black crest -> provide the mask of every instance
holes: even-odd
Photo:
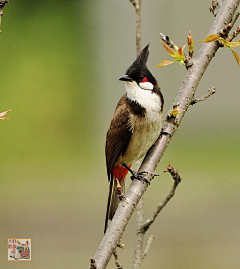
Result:
[[[145,77],[147,77],[152,84],[155,85],[157,84],[156,80],[148,69],[146,64],[148,59],[149,53],[149,43],[148,45],[144,47],[139,55],[135,61],[130,65],[125,74],[129,76],[130,78],[134,80],[138,83]]]

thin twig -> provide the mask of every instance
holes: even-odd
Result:
[[[174,168],[169,164],[165,171],[163,172],[169,172],[172,176],[174,181],[178,183],[179,185],[180,181],[181,183],[182,177],[179,173],[177,169]]]
[[[145,248],[142,255],[142,261],[144,259],[148,252],[154,239],[155,239],[154,235],[150,235],[150,237],[149,237]]]
[[[193,105],[199,102],[203,101],[208,98],[215,93],[216,93],[216,89],[214,87],[210,87],[207,93],[200,98],[195,99],[195,98],[192,100],[191,105]]]
[[[229,33],[233,27],[237,20],[240,14],[240,10],[238,10],[235,15],[235,16],[232,21],[223,28],[219,33],[220,36],[224,38],[226,38]],[[231,40],[235,37],[231,37],[234,35],[234,34],[226,39],[230,41],[231,38]]]
[[[231,42],[236,36],[240,34],[240,25],[239,25],[236,30],[231,34],[233,35],[231,35],[226,39],[229,40]]]
[[[234,25],[238,18],[240,14],[240,10],[238,10],[235,15],[235,16],[231,22],[233,26]]]
[[[116,250],[116,248],[113,252],[113,255],[115,259],[115,263],[117,268],[119,269],[123,269],[123,266],[120,265],[118,257]]]
[[[159,204],[157,208],[153,214],[151,218],[147,219],[142,227],[142,231],[145,233],[149,228],[155,220],[157,216],[158,216],[160,212],[166,205],[169,201],[174,195],[177,187],[179,183],[180,183],[182,178],[178,171],[169,165],[166,170],[165,172],[170,172],[174,180],[174,183],[169,193],[165,199]]]
[[[178,51],[178,46],[171,40],[170,39],[168,35],[164,35],[163,33],[158,34],[160,35],[160,37],[164,43],[170,47],[172,49],[176,51],[177,49]]]
[[[1,21],[3,14],[3,10],[5,6],[5,4],[9,2],[9,0],[0,0],[0,27],[1,25]],[[1,34],[1,29],[0,32]]]
[[[135,7],[136,17],[136,42],[137,52],[137,56],[140,54],[141,50],[141,0],[130,0],[130,1],[133,5]]]
[[[135,0],[136,4],[135,6],[136,12],[136,41],[137,53],[137,57],[140,53],[141,51],[141,0]]]

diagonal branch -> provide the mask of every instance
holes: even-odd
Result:
[[[165,171],[163,172],[170,172],[174,180],[174,183],[169,193],[165,199],[160,203],[155,211],[152,216],[152,217],[143,222],[143,219],[140,224],[139,222],[137,233],[137,238],[140,242],[136,241],[136,245],[140,245],[141,246],[136,249],[142,254],[135,255],[134,266],[133,268],[139,269],[141,265],[142,261],[147,254],[149,250],[154,239],[154,236],[152,235],[148,238],[147,244],[144,251],[142,251],[143,239],[145,234],[150,227],[153,223],[161,211],[175,194],[176,189],[182,178],[178,171],[171,166],[169,165]],[[140,204],[141,200],[141,198],[139,202]]]
[[[142,259],[143,260],[146,256],[150,248],[152,243],[155,238],[154,235],[150,235],[150,237],[148,239],[147,244],[143,252]]]
[[[100,269],[106,268],[107,265],[111,257],[116,245],[119,241],[136,206],[147,187],[147,183],[143,184],[138,180],[134,180],[131,184],[125,196],[125,200],[120,202],[118,208],[110,225],[99,246],[94,258],[99,268]],[[199,83],[207,67],[218,49],[218,45],[215,41],[211,43],[203,43],[195,59],[192,59],[193,65],[188,68],[186,75],[174,101],[183,112],[178,115],[178,122],[180,124],[187,110],[190,105]],[[166,149],[177,129],[179,125],[175,124],[166,118],[163,128],[165,132],[169,133],[171,136],[164,135],[158,139],[154,145],[149,150],[138,172],[146,171],[150,172],[147,178],[151,181],[151,175],[155,170]],[[223,3],[207,35],[216,34],[227,24],[231,21],[234,14],[240,2],[240,0],[225,0]]]
[[[115,263],[117,268],[119,269],[123,269],[123,267],[120,263],[118,257],[116,249],[113,251],[113,255],[115,259]]]
[[[229,40],[231,42],[236,36],[240,34],[240,25],[238,25],[238,26],[234,32],[233,31],[232,35],[231,35],[226,39]]]
[[[174,196],[176,189],[181,181],[182,178],[178,171],[169,165],[165,171],[164,172],[170,172],[174,180],[174,183],[169,193],[165,199],[160,203],[155,211],[152,216],[152,217],[146,220],[142,227],[142,232],[145,233],[150,227],[155,220],[156,218],[172,197]]]

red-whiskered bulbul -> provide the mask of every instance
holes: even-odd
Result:
[[[125,187],[125,178],[129,170],[126,166],[131,167],[131,165],[145,155],[149,148],[155,143],[161,132],[163,116],[163,108],[164,100],[157,81],[148,69],[146,65],[149,53],[148,44],[141,52],[135,61],[130,65],[125,74],[118,79],[125,83],[126,93],[119,101],[109,127],[106,138],[106,146],[105,148],[108,179],[110,182],[109,195],[107,205],[104,233],[107,231],[108,221],[112,219],[118,206],[119,200],[116,190],[117,183],[116,179],[120,182],[123,194]]]

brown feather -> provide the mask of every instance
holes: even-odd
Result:
[[[108,220],[112,218],[114,214],[119,201],[118,197],[116,193],[116,184],[112,174],[112,171],[115,163],[120,155],[120,154],[124,155],[128,146],[131,136],[132,132],[131,131],[131,124],[129,124],[130,114],[126,100],[128,95],[126,93],[119,101],[110,124],[110,126],[107,133],[105,150],[106,156],[106,162],[108,178],[110,182],[108,200],[107,205],[107,209],[105,221],[104,233],[105,233],[108,225]],[[124,181],[120,185],[125,185]]]
[[[132,134],[131,129],[131,125],[129,124],[130,114],[126,100],[128,96],[125,94],[120,100],[117,106],[108,130],[106,138],[106,148],[105,146],[106,160],[107,171],[109,182],[111,179],[111,173],[114,165],[120,154],[124,155],[128,146]]]

